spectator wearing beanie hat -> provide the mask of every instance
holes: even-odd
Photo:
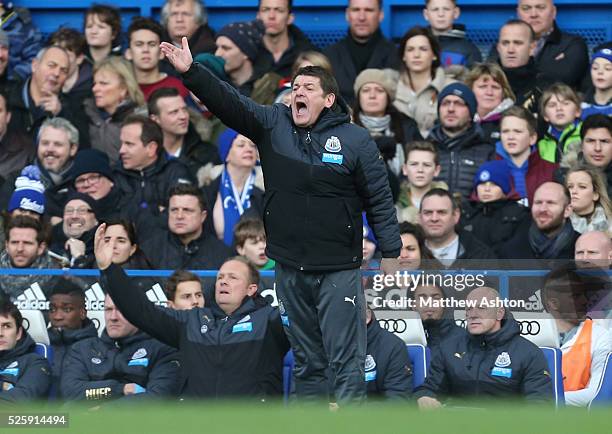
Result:
[[[493,250],[496,256],[500,256],[501,247],[517,233],[518,228],[529,220],[529,210],[517,202],[520,198],[513,188],[511,172],[507,164],[500,160],[486,162],[480,166],[473,180],[473,189],[470,201],[463,204],[460,224],[465,231],[471,232],[474,236]]]
[[[590,70],[591,80],[593,85],[586,93],[581,107],[583,120],[589,116],[595,114],[603,114],[608,116],[612,116],[612,71],[611,67],[612,61],[612,48],[600,48],[593,56]]]
[[[103,221],[119,218],[125,218],[132,221],[137,220],[137,207],[131,203],[128,196],[114,184],[112,170],[110,166],[108,154],[96,149],[85,149],[76,154],[73,166],[69,174],[71,181],[71,187],[79,193],[87,195],[95,201],[96,213],[98,220]]]
[[[477,109],[476,98],[472,90],[463,83],[451,83],[440,91],[438,98],[438,123],[432,130],[427,140],[432,141],[437,147],[440,159],[441,170],[436,180],[446,182],[451,193],[459,193],[466,200],[472,190],[472,182],[479,166],[494,156],[495,148],[483,138],[481,129],[473,122]]]
[[[255,80],[261,75],[254,68],[256,58],[261,47],[264,31],[263,24],[259,21],[252,21],[248,22],[239,22],[229,24],[221,28],[217,35],[216,41],[217,49],[214,56],[222,57],[225,62],[224,69],[226,74],[229,76],[230,82],[238,91],[244,95],[249,96],[252,92]]]
[[[25,167],[15,181],[15,189],[12,194],[8,203],[7,210],[10,218],[19,215],[27,215],[41,222],[45,209],[45,205],[44,186],[40,180],[40,172],[37,166],[31,165]],[[0,216],[0,245],[4,246],[5,238],[5,233],[4,231],[6,224],[4,217]]]
[[[392,137],[398,146],[394,158],[388,161],[388,166],[395,175],[399,177],[404,159],[404,148],[406,144],[422,139],[417,124],[414,120],[400,112],[393,106],[392,102],[395,98],[397,86],[393,79],[393,70],[371,69],[364,69],[357,77],[354,86],[354,91],[356,96],[353,108],[353,115],[355,124],[362,126],[368,130],[373,139],[383,136]]]
[[[233,241],[233,228],[242,217],[250,217],[263,218],[263,201],[264,187],[261,167],[257,165],[258,155],[257,149],[254,143],[246,137],[229,128],[220,134],[218,141],[219,154],[223,163],[215,166],[211,164],[205,166],[199,170],[198,175],[199,184],[202,188],[210,211],[204,223],[205,232],[213,234],[227,245],[232,247]],[[237,200],[241,202],[240,206],[237,205]]]
[[[40,218],[45,212],[45,205],[44,186],[40,180],[40,171],[37,166],[31,165],[25,167],[15,181],[15,189],[9,201],[7,210],[11,215],[24,214],[28,214],[36,218]]]
[[[90,196],[86,194],[73,192],[68,195],[68,200],[64,206],[63,221],[53,226],[52,231],[52,240],[49,249],[53,254],[64,257],[71,268],[91,268],[94,263],[93,247],[94,235],[98,225],[96,201]]]

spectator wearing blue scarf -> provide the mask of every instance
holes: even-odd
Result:
[[[233,246],[233,234],[234,228],[243,215],[257,216],[262,217],[263,201],[263,181],[260,169],[256,168],[258,157],[257,148],[252,141],[233,130],[227,129],[220,136],[218,140],[219,152],[223,165],[208,168],[204,185],[204,191],[211,206],[210,218],[206,222],[207,230],[213,233],[228,246]]]

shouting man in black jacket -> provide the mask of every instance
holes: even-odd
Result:
[[[498,397],[510,398],[520,396],[532,402],[553,400],[553,392],[550,373],[543,353],[532,343],[520,336],[520,327],[509,312],[502,306],[497,305],[501,300],[496,290],[485,287],[474,289],[467,297],[465,302],[474,304],[466,307],[467,332],[461,338],[443,339],[438,347],[433,351],[431,364],[425,383],[414,392],[420,409],[441,407],[441,398],[474,398],[483,400]]]
[[[193,61],[186,38],[181,48],[163,42],[162,50],[178,71],[182,73],[186,85],[223,122],[258,145],[266,186],[264,220],[267,236],[267,254],[276,261],[276,281],[280,312],[295,355],[296,390],[299,397],[327,397],[326,367],[330,366],[335,374],[335,395],[339,403],[364,400],[366,391],[364,373],[366,342],[365,299],[361,284],[359,268],[362,260],[362,212],[364,207],[382,252],[382,269],[388,272],[396,271],[401,241],[384,162],[367,131],[351,124],[347,106],[337,100],[339,89],[334,77],[322,68],[311,66],[299,69],[292,81],[291,105],[260,106],[217,79],[210,71]]]

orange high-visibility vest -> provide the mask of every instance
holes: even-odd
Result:
[[[574,391],[584,389],[589,383],[591,372],[591,355],[592,333],[592,319],[586,319],[580,332],[571,348],[567,352],[562,355],[562,367],[564,391]]]

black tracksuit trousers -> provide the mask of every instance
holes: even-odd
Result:
[[[365,299],[361,284],[361,275],[359,269],[324,272],[306,272],[277,262],[275,271],[277,296],[279,301],[279,308],[284,328],[293,350],[295,363],[294,372],[296,394],[298,399],[329,399],[329,384],[326,373],[328,365],[335,375],[334,392],[336,401],[341,404],[362,402],[366,398],[365,367],[366,343]]]

